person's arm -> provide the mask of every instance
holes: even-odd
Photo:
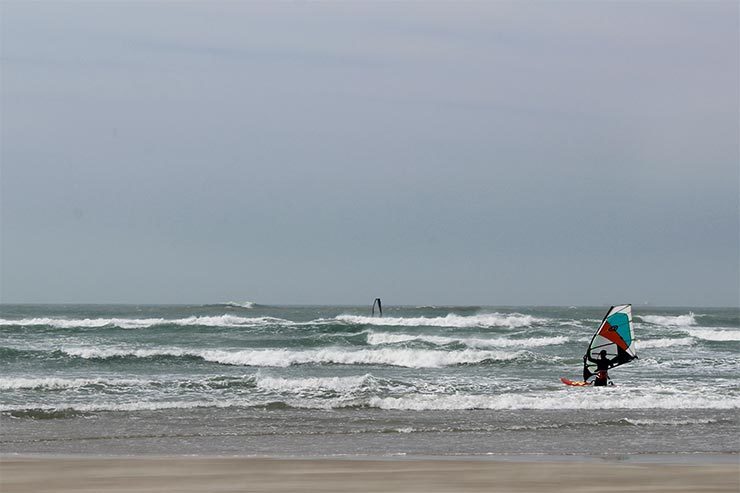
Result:
[[[584,356],[584,362],[587,358],[588,361],[595,363],[597,363],[597,360],[591,357],[590,352],[587,352]]]

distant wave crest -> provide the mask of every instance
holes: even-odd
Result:
[[[507,314],[495,313],[464,316],[451,313],[442,317],[394,317],[378,318],[354,315],[340,315],[334,318],[325,318],[304,322],[295,322],[281,318],[265,316],[259,317],[248,317],[231,314],[208,316],[193,316],[175,319],[159,318],[85,318],[73,319],[44,317],[17,319],[0,319],[0,327],[17,326],[44,326],[63,329],[116,327],[124,329],[141,329],[165,325],[184,326],[229,327],[254,327],[312,325],[325,325],[335,323],[361,325],[419,327],[484,328],[521,328],[547,322],[547,319],[517,313]],[[242,304],[234,303],[226,303],[217,305],[223,307],[235,307],[251,309],[257,306],[251,302]]]
[[[563,344],[569,341],[569,338],[564,336],[546,337],[541,337],[517,339],[497,338],[485,339],[487,338],[461,338],[442,336],[415,334],[396,334],[381,332],[367,332],[367,344],[374,345],[395,344],[415,341],[419,341],[433,344],[439,346],[443,346],[451,344],[462,344],[467,346],[476,348],[495,347],[515,347],[524,348]]]
[[[443,317],[374,317],[351,315],[339,315],[336,319],[345,323],[363,325],[421,327],[445,327],[468,328],[491,328],[495,327],[514,328],[527,327],[537,323],[546,323],[547,319],[539,318],[529,315],[515,313],[511,314],[494,313],[463,316],[451,313]]]
[[[642,320],[651,324],[672,327],[687,327],[696,325],[696,315],[692,312],[685,315],[672,316],[658,315],[641,315],[637,317]]]
[[[153,318],[138,319],[130,318],[104,318],[68,319],[52,318],[0,319],[0,326],[48,326],[56,328],[99,328],[111,326],[127,329],[139,329],[165,325],[191,326],[228,327],[250,327],[276,325],[292,325],[291,321],[273,317],[241,317],[233,315],[226,314],[218,316],[194,316],[177,319]]]
[[[251,301],[239,302],[230,301],[228,302],[224,302],[217,305],[222,306],[249,309],[253,309],[259,306],[257,303]]]
[[[740,330],[727,328],[697,328],[695,329],[689,329],[687,332],[693,337],[708,341],[716,341],[720,342],[727,341],[740,341]]]
[[[635,343],[639,352],[640,349],[646,349],[667,348],[679,346],[688,346],[694,344],[695,340],[689,337],[678,338],[672,339],[668,338],[639,340]]]

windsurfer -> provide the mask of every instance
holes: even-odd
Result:
[[[632,314],[631,305],[626,304],[611,307],[604,318],[593,336],[583,357],[583,378],[582,382],[562,381],[567,385],[584,386],[588,385],[601,386],[613,385],[607,371],[620,366],[637,358],[634,345],[635,338],[632,323]]]
[[[607,356],[606,350],[601,350],[597,359],[592,358],[588,351],[584,356],[584,363],[586,359],[596,364],[597,366],[596,378],[593,384],[595,386],[605,386],[612,382],[608,375],[608,371],[612,366],[612,361]]]

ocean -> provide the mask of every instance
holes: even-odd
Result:
[[[384,317],[370,317],[370,306],[265,306],[253,303],[222,303],[207,305],[2,305],[0,313],[0,443],[4,454],[164,455],[177,454],[263,456],[449,456],[564,455],[610,457],[645,454],[737,454],[740,449],[740,314],[738,308],[680,308],[632,307],[638,359],[609,372],[615,387],[581,388],[563,386],[559,377],[581,379],[583,353],[608,307],[384,306]]]

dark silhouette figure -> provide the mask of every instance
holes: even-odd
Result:
[[[381,317],[383,316],[382,309],[381,299],[380,298],[376,298],[373,303],[372,310],[372,316],[376,315],[375,314],[375,306],[377,305],[379,312],[379,316]]]
[[[599,358],[595,359],[591,357],[590,353],[584,354],[584,361],[587,360],[597,364],[596,378],[593,384],[595,386],[606,386],[612,383],[607,371],[612,367],[613,360],[608,359],[606,350],[601,350],[599,354]]]

